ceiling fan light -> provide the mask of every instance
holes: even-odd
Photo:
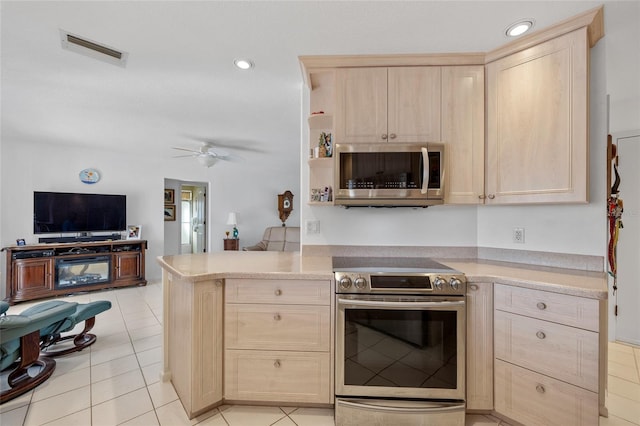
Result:
[[[197,160],[202,166],[206,167],[210,167],[216,162],[216,158],[212,156],[205,155],[197,156]]]
[[[534,19],[524,19],[526,20],[521,20],[511,25],[505,30],[505,34],[509,37],[515,37],[523,34],[533,28],[534,24]]]

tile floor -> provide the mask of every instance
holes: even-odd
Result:
[[[231,426],[333,426],[333,409],[320,409],[289,407],[224,406],[189,421],[171,384],[159,381],[162,357],[162,292],[160,283],[154,283],[147,286],[95,292],[72,296],[67,299],[83,303],[93,300],[111,300],[114,307],[98,316],[94,330],[98,337],[97,342],[87,350],[58,359],[56,370],[50,379],[32,391],[0,406],[0,425],[5,426],[34,426],[38,425],[63,426],[111,425],[176,426],[184,425]],[[607,398],[610,415],[607,419],[601,418],[600,425],[613,426],[625,426],[640,425],[640,349],[617,343],[609,343],[609,389]],[[507,425],[493,416],[471,415],[467,417],[467,426]],[[11,307],[8,313],[18,313],[31,304],[23,303]],[[0,376],[0,386],[6,386],[6,373]]]

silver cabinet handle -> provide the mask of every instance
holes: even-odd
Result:
[[[390,139],[394,139],[396,138],[396,134],[392,133],[389,135]]]
[[[281,363],[280,360],[276,360],[273,365],[274,365],[275,368],[279,368],[281,367]]]
[[[275,295],[278,296],[282,295],[282,291],[281,289],[277,289],[276,291],[275,289]]]
[[[476,291],[479,288],[478,285],[474,284],[470,284],[472,285],[469,285],[470,290]]]
[[[386,140],[388,136],[386,135],[388,134],[382,134],[381,137],[383,140]]]
[[[541,331],[538,331],[536,334],[536,336],[540,339],[545,339],[546,337],[545,333]]]
[[[546,304],[542,302],[538,302],[536,305],[537,308],[541,310],[545,310],[547,307],[547,305]]]
[[[486,195],[482,194],[477,197],[482,200],[486,199]]]
[[[541,394],[544,394],[546,390],[545,389],[543,385],[539,384],[536,387],[537,392]]]
[[[277,321],[281,320],[281,317],[279,313],[276,313],[273,318],[275,318],[273,319]]]
[[[495,195],[493,194],[489,194],[488,197],[490,199],[494,199],[495,197]]]

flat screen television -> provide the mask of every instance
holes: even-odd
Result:
[[[108,231],[124,231],[126,227],[126,195],[91,194],[81,193],[46,192],[34,191],[34,214],[33,218],[34,234],[103,232]]]

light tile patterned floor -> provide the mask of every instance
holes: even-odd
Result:
[[[38,426],[136,425],[145,426],[159,425],[168,426],[193,425],[226,426],[334,426],[333,409],[286,407],[223,406],[189,421],[171,384],[159,381],[162,357],[162,299],[161,284],[155,283],[146,286],[81,294],[66,299],[83,303],[93,300],[111,300],[114,307],[98,316],[94,330],[99,339],[92,347],[82,352],[57,359],[57,367],[52,377],[33,391],[0,406],[0,425],[5,426]],[[609,388],[607,399],[610,415],[609,419],[601,418],[600,426],[627,426],[640,425],[640,349],[617,343],[609,343]],[[493,416],[468,415],[467,426],[507,425]],[[32,304],[24,303],[10,307],[9,313],[18,313]],[[0,386],[6,386],[6,373],[1,376]]]

